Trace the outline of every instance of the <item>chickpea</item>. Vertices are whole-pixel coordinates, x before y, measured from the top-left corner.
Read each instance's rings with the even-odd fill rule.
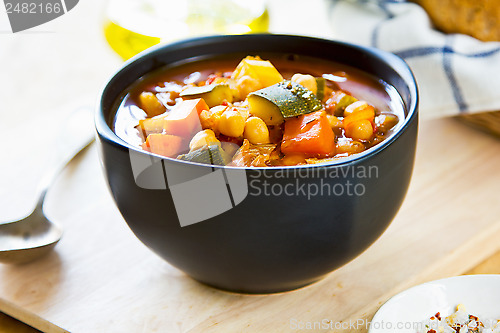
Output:
[[[355,140],[370,140],[373,136],[374,133],[373,128],[371,122],[365,119],[363,119],[355,122],[349,125],[346,129],[346,136],[353,138]]]
[[[195,134],[195,135],[191,140],[189,144],[189,147],[191,151],[201,148],[204,146],[213,145],[211,144],[216,144],[220,146],[220,141],[216,138],[215,134],[212,130],[208,129],[205,129]]]
[[[201,125],[203,129],[210,129],[214,131],[215,132],[219,132],[218,128],[218,124],[220,119],[221,114],[229,107],[223,105],[219,105],[211,108],[209,111],[205,110],[202,111],[199,116]]]
[[[252,116],[247,119],[245,123],[245,127],[243,136],[247,139],[253,144],[262,144],[269,143],[270,141],[269,131],[267,126],[261,118]]]
[[[335,116],[328,114],[326,114],[326,116],[332,128],[333,129],[342,127],[343,125],[342,121]]]
[[[222,105],[218,105],[213,107],[209,110],[212,117],[214,116],[219,117],[228,109],[228,106]]]
[[[308,74],[304,75],[304,74],[297,73],[292,76],[291,81],[295,82],[299,84],[313,92],[315,95],[317,92],[317,84],[316,80],[313,76]]]
[[[245,128],[245,118],[243,114],[235,110],[228,110],[224,111],[220,117],[219,121],[218,126],[219,131],[223,134],[232,137],[238,137],[242,136]]]
[[[363,101],[357,101],[347,106],[344,111],[343,115],[346,117],[354,113],[355,112],[362,110],[369,106],[367,102]]]
[[[156,96],[156,95],[151,92],[142,92],[139,96],[139,103],[141,108],[146,112],[148,117],[153,117],[161,114],[165,112],[166,110],[165,106],[160,102]]]
[[[206,110],[202,110],[199,116],[201,125],[203,129],[212,128],[210,113],[210,111]]]
[[[350,155],[352,154],[359,153],[365,150],[365,146],[360,142],[359,141],[345,140],[340,140],[337,142],[336,149],[336,153],[339,154],[346,154],[346,153]]]

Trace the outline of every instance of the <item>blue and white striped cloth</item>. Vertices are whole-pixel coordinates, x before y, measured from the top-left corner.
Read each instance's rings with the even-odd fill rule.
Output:
[[[404,59],[412,69],[417,79],[421,96],[421,115],[426,118],[478,112],[500,110],[500,42],[482,42],[468,36],[456,34],[444,34],[433,29],[426,12],[418,5],[401,0],[332,0],[329,15],[334,39],[375,47],[395,53]]]

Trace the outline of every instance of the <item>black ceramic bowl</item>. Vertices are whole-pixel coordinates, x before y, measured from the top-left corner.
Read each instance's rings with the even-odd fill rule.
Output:
[[[136,236],[154,252],[195,279],[212,286],[237,292],[264,293],[289,290],[310,284],[356,257],[368,247],[382,234],[396,214],[405,196],[412,172],[417,136],[417,87],[411,71],[401,59],[383,51],[322,39],[282,35],[243,35],[239,36],[221,36],[193,39],[155,48],[129,61],[109,80],[102,93],[96,119],[101,157],[110,188],[120,212]],[[246,55],[275,53],[323,58],[358,68],[383,80],[396,88],[404,102],[406,118],[395,134],[370,150],[350,158],[324,165],[261,169],[243,168],[220,168],[153,156],[121,140],[112,130],[113,104],[124,90],[140,77],[162,66],[184,60],[217,57],[221,54],[234,54],[238,59]],[[344,190],[329,194],[310,193],[312,189],[338,186]],[[191,180],[209,179],[211,174],[219,186],[192,184]],[[346,187],[349,183],[358,186],[358,194],[349,194]],[[353,171],[373,170],[373,175],[361,177]],[[211,202],[207,207],[200,203],[200,194]],[[190,188],[194,189],[191,203]],[[264,193],[265,182],[269,192]]]

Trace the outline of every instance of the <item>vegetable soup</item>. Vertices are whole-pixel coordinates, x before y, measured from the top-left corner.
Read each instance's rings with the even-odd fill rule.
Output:
[[[162,68],[143,77],[125,91],[116,105],[117,110],[113,125],[115,133],[125,141],[153,154],[198,163],[244,167],[266,167],[314,164],[330,162],[363,152],[386,139],[397,129],[404,119],[404,108],[400,96],[393,87],[378,79],[351,67],[324,60],[299,56],[265,56],[251,55],[237,60],[225,58],[193,61]]]

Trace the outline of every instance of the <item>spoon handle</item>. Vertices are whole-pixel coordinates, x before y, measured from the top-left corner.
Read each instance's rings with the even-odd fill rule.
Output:
[[[55,146],[54,157],[51,161],[51,164],[47,166],[47,170],[39,183],[38,190],[38,200],[36,206],[38,209],[42,209],[45,198],[49,188],[68,164],[95,140],[95,131],[93,125],[93,109],[89,106],[79,108],[71,113],[66,120],[62,121],[62,130],[58,137],[58,142]]]

